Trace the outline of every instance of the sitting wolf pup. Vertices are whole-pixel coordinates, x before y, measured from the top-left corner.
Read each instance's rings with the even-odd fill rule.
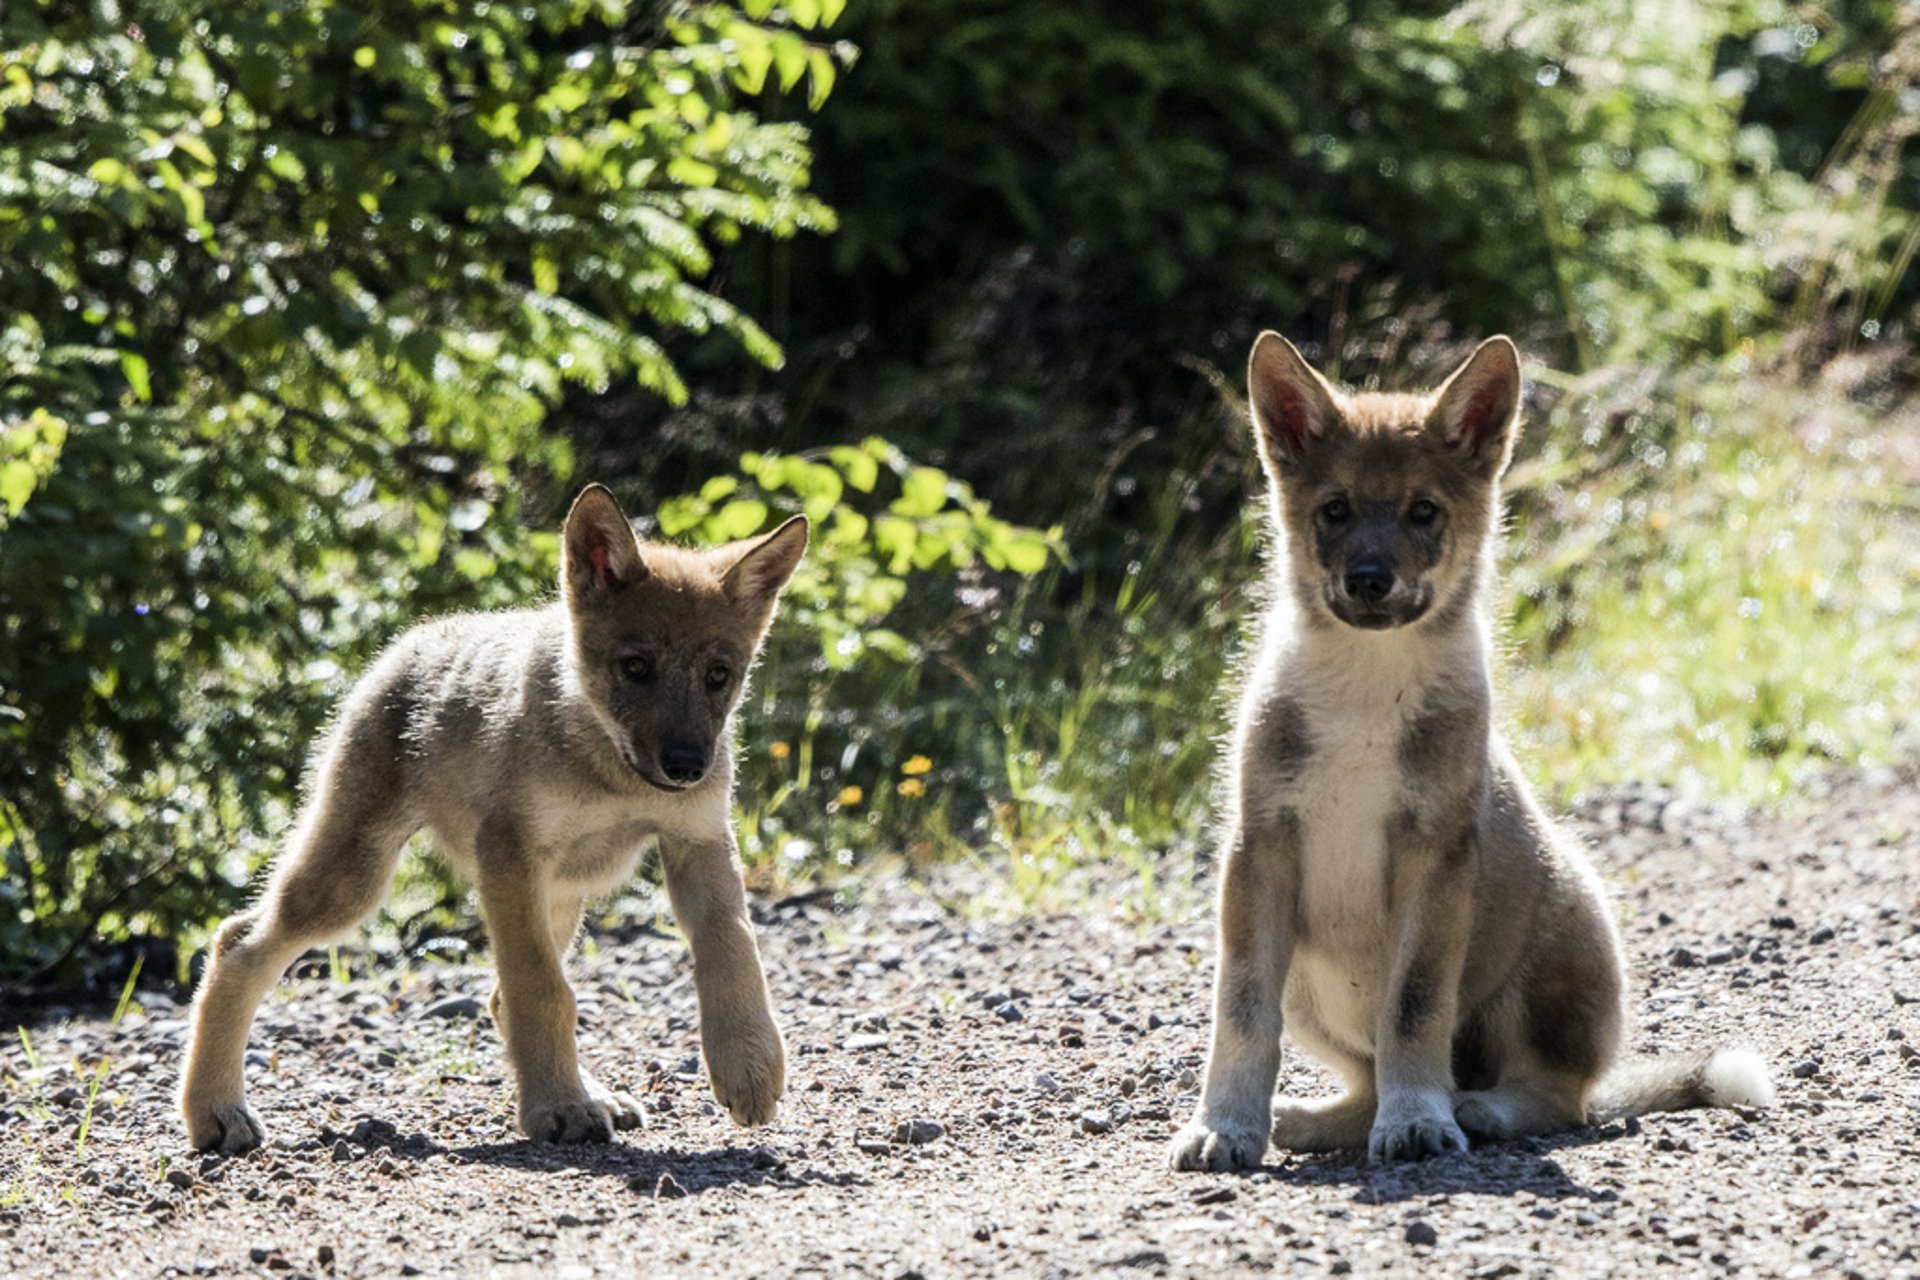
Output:
[[[731,717],[779,596],[807,545],[806,521],[797,517],[763,537],[701,552],[641,543],[608,489],[592,484],[575,501],[563,527],[562,600],[540,609],[452,617],[413,628],[392,645],[353,689],[314,759],[308,800],[260,902],[220,927],[196,1001],[181,1103],[193,1147],[237,1154],[263,1143],[263,1125],[244,1097],[242,1056],[257,1005],[301,951],[355,927],[384,900],[401,848],[416,831],[431,827],[451,865],[476,884],[499,975],[491,1007],[516,1079],[518,1127],[529,1139],[602,1142],[642,1121],[634,1099],[603,1087],[576,1062],[576,1005],[563,968],[587,900],[624,882],[650,838],[657,838],[671,906],[692,948],[703,1051],[715,1096],[742,1126],[771,1121],[784,1085],[784,1050],[757,955],[730,825]]]
[[[1521,389],[1517,350],[1504,336],[1489,340],[1433,395],[1340,394],[1285,339],[1269,331],[1254,344],[1249,369],[1250,406],[1277,522],[1280,573],[1244,694],[1228,763],[1230,837],[1222,871],[1214,1032],[1201,1103],[1169,1152],[1174,1169],[1241,1169],[1260,1163],[1269,1142],[1298,1152],[1365,1148],[1375,1163],[1465,1150],[1468,1141],[1559,1131],[1599,1118],[1700,1105],[1766,1105],[1772,1095],[1762,1063],[1744,1050],[1615,1066],[1623,1022],[1623,955],[1597,873],[1538,807],[1491,723],[1488,604],[1499,515],[1498,478],[1509,461]],[[1346,1081],[1337,1101],[1272,1103],[1283,1026]]]

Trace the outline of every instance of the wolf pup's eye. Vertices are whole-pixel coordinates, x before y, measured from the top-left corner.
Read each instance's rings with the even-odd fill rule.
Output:
[[[634,682],[641,682],[650,678],[652,674],[651,664],[645,656],[631,655],[621,659],[618,664],[621,674],[627,679]]]
[[[725,664],[716,663],[709,668],[706,675],[706,681],[709,688],[716,691],[724,689],[730,681],[732,672]]]
[[[1336,497],[1329,500],[1322,505],[1320,513],[1324,519],[1331,523],[1340,523],[1348,519],[1350,515],[1350,507],[1348,501],[1343,497]]]
[[[1419,498],[1408,508],[1408,517],[1416,525],[1429,525],[1438,517],[1439,509],[1436,504],[1429,500]]]

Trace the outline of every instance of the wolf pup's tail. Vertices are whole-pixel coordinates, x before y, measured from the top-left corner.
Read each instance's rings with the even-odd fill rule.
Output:
[[[1771,1106],[1775,1095],[1765,1064],[1757,1052],[1742,1048],[1724,1048],[1704,1053],[1629,1060],[1617,1064],[1596,1086],[1588,1104],[1589,1123],[1602,1124],[1651,1113],[1706,1107],[1736,1107],[1763,1108]]]

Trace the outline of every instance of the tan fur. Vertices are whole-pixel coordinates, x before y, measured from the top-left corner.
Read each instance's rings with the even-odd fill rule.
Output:
[[[1250,402],[1275,516],[1279,580],[1243,696],[1227,769],[1230,828],[1220,890],[1220,949],[1213,1041],[1199,1110],[1169,1151],[1174,1169],[1239,1169],[1259,1163],[1270,1141],[1299,1152],[1364,1147],[1376,1162],[1466,1150],[1468,1136],[1496,1139],[1578,1126],[1597,1108],[1619,1116],[1662,1106],[1765,1102],[1771,1095],[1757,1060],[1738,1054],[1640,1064],[1608,1078],[1622,1035],[1623,958],[1602,887],[1589,862],[1539,809],[1492,723],[1487,594],[1499,517],[1498,477],[1510,458],[1521,390],[1517,352],[1505,338],[1492,339],[1432,395],[1344,394],[1331,387],[1276,333],[1257,341],[1249,365]],[[1272,1103],[1283,1028],[1345,1080],[1345,1094],[1329,1101]]]
[[[609,492],[596,484],[582,492],[565,522],[561,600],[545,608],[447,618],[409,630],[360,678],[315,754],[308,800],[258,903],[219,928],[197,997],[180,1105],[194,1147],[239,1153],[264,1141],[264,1126],[244,1098],[243,1053],[257,1005],[300,952],[354,928],[384,900],[401,848],[414,832],[429,827],[450,864],[476,884],[500,979],[491,1004],[516,1079],[518,1127],[532,1139],[602,1141],[642,1120],[634,1099],[601,1086],[576,1061],[574,999],[563,968],[587,899],[621,884],[650,840],[657,840],[672,907],[693,952],[703,1048],[714,1093],[743,1126],[771,1121],[784,1085],[784,1046],[772,1016],[745,901],[730,822],[732,714],[782,588],[805,548],[806,522],[797,519],[761,538],[703,552],[641,543]]]

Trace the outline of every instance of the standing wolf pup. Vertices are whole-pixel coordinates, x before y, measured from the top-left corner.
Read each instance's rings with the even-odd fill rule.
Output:
[[[587,901],[626,880],[649,838],[657,838],[672,909],[693,950],[703,1052],[715,1095],[742,1126],[771,1121],[784,1085],[784,1057],[748,916],[731,825],[731,716],[783,588],[804,553],[808,529],[798,516],[763,537],[701,552],[641,543],[608,489],[589,485],[570,509],[563,532],[562,600],[541,609],[452,617],[405,633],[355,686],[315,757],[308,800],[260,903],[220,927],[197,998],[181,1104],[192,1145],[235,1154],[261,1145],[265,1130],[243,1095],[243,1053],[258,1003],[301,951],[355,927],[384,900],[401,849],[414,832],[431,827],[451,865],[476,884],[499,975],[491,1007],[516,1078],[518,1128],[531,1139],[598,1142],[642,1122],[635,1100],[601,1086],[576,1063],[576,1005],[563,968]]]
[[[1598,874],[1537,806],[1491,722],[1488,606],[1499,512],[1498,479],[1510,458],[1520,397],[1518,352],[1504,336],[1489,340],[1433,395],[1339,394],[1280,335],[1266,332],[1251,351],[1248,395],[1279,537],[1279,577],[1244,693],[1228,764],[1230,835],[1222,873],[1214,1034],[1200,1106],[1169,1152],[1174,1169],[1237,1169],[1259,1164],[1270,1142],[1295,1152],[1363,1148],[1376,1163],[1465,1150],[1468,1142],[1561,1130],[1599,1118],[1702,1105],[1767,1105],[1772,1095],[1763,1064],[1746,1050],[1615,1065],[1623,1024],[1621,950]],[[1283,1028],[1344,1078],[1346,1094],[1332,1101],[1272,1103]]]

